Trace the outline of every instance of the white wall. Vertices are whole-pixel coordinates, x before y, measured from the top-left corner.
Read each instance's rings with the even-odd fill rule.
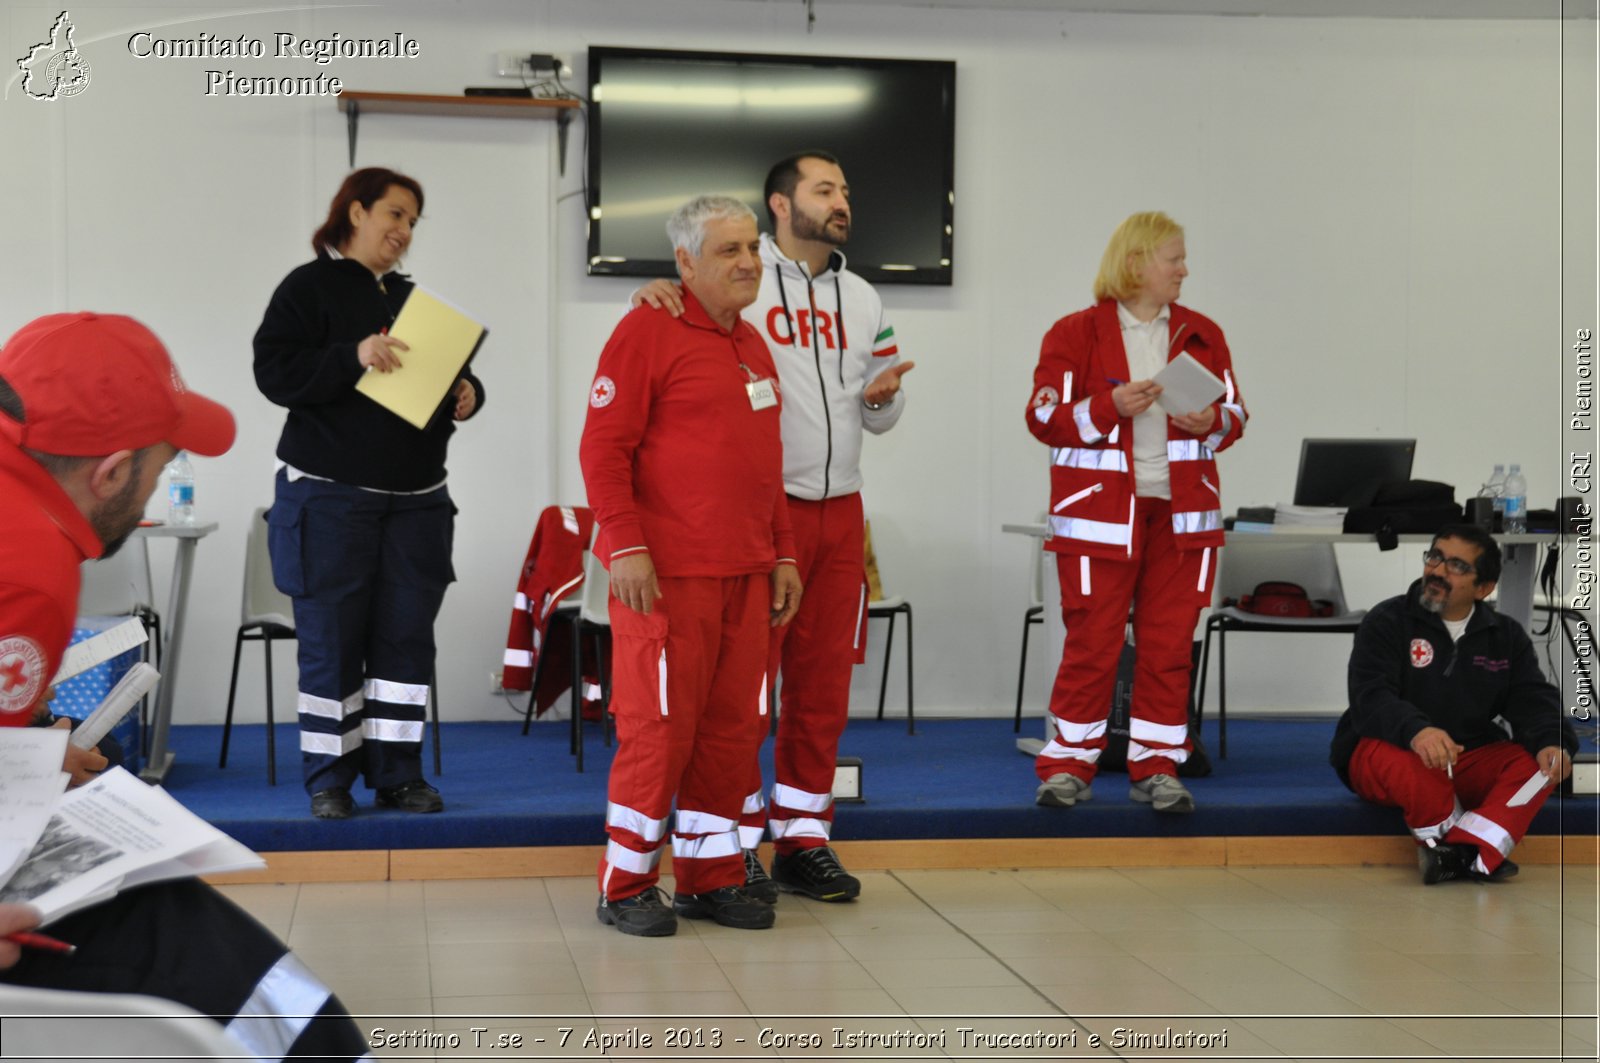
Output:
[[[1054,319],[1087,304],[1093,271],[1110,229],[1133,209],[1165,208],[1188,227],[1192,274],[1184,298],[1226,328],[1253,421],[1245,440],[1221,459],[1226,508],[1287,498],[1303,435],[1416,435],[1417,473],[1472,493],[1495,461],[1522,461],[1535,507],[1567,491],[1560,433],[1564,336],[1561,284],[1593,257],[1562,250],[1593,235],[1563,226],[1561,98],[1588,52],[1571,44],[1562,81],[1562,23],[1085,15],[828,4],[807,36],[800,5],[704,0],[459,1],[259,15],[236,3],[154,7],[89,2],[71,7],[94,81],[83,95],[46,104],[24,99],[14,82],[0,107],[8,164],[0,173],[0,337],[41,312],[85,308],[134,312],[168,340],[193,387],[226,400],[241,417],[240,442],[227,457],[199,463],[199,508],[223,530],[202,546],[177,723],[221,719],[247,514],[270,498],[271,454],[282,416],[253,389],[248,342],[274,284],[309,253],[307,239],[346,167],[345,123],[332,100],[204,98],[205,68],[274,75],[315,72],[297,61],[133,60],[127,34],[410,34],[422,43],[418,61],[338,61],[323,69],[357,90],[455,93],[489,78],[494,51],[557,51],[581,66],[589,43],[943,58],[958,62],[956,285],[946,290],[882,288],[905,352],[919,363],[901,426],[867,445],[867,504],[890,586],[916,603],[919,711],[930,715],[1010,712],[1028,548],[998,525],[1035,519],[1047,496],[1043,452],[1021,423],[1039,338]],[[474,310],[492,327],[480,364],[490,403],[453,443],[450,486],[460,508],[453,587],[438,627],[447,718],[494,718],[508,711],[487,689],[503,642],[512,583],[538,508],[583,497],[575,454],[593,363],[633,283],[583,275],[580,126],[558,177],[551,123],[379,115],[362,121],[358,164],[389,164],[418,176],[429,198],[408,266],[420,281]],[[1342,703],[1342,653],[1267,642],[1234,655],[1234,708],[1331,709]],[[1343,549],[1349,595],[1366,603],[1400,590],[1416,570],[1415,558]],[[61,8],[12,4],[0,18],[0,54],[13,57],[40,38]],[[260,719],[259,663],[252,657],[242,678],[242,717]],[[858,676],[856,710],[873,704],[878,643]],[[1029,705],[1039,707],[1049,677],[1036,670]],[[896,668],[889,703],[898,712],[903,682]]]

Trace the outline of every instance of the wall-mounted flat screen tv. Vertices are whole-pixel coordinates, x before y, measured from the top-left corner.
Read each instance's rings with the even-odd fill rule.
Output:
[[[590,100],[588,267],[590,274],[669,276],[676,273],[664,222],[674,209],[697,194],[732,194],[752,206],[764,231],[770,228],[761,194],[766,174],[773,163],[797,150],[822,149],[838,157],[850,188],[854,220],[851,242],[844,249],[850,268],[873,282],[949,285],[952,280],[955,63],[947,61],[677,51],[593,46],[588,55]]]

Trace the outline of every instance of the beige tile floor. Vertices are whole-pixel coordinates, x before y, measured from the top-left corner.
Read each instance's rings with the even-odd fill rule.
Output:
[[[739,931],[687,920],[671,939],[632,939],[596,922],[592,879],[485,880],[225,887],[225,891],[279,934],[341,995],[364,1029],[403,1039],[375,1052],[383,1058],[824,1058],[1427,1059],[1597,1059],[1597,875],[1595,869],[1536,866],[1504,886],[1452,883],[1424,889],[1406,868],[1325,868],[929,870],[866,873],[860,902],[832,906],[784,896],[771,931]],[[1156,1039],[1168,1030],[1214,1037],[1226,1031],[1226,1045],[1174,1048]],[[836,1049],[834,1027],[881,1037]],[[1041,1032],[1056,1039],[1045,1048],[978,1038],[1021,1038]]]

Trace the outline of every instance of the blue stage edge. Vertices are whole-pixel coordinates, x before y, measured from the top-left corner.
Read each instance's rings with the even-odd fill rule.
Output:
[[[865,803],[838,806],[835,835],[839,841],[940,838],[1311,836],[1404,834],[1398,811],[1369,806],[1344,789],[1326,761],[1330,719],[1230,720],[1230,755],[1209,778],[1188,781],[1199,807],[1191,816],[1159,816],[1127,799],[1126,776],[1106,772],[1094,783],[1094,801],[1069,810],[1040,808],[1031,803],[1036,783],[1031,759],[1016,751],[1010,719],[919,719],[917,735],[907,736],[903,720],[852,720],[840,753],[862,758]],[[279,784],[266,784],[265,725],[235,726],[227,769],[217,769],[220,726],[179,726],[171,732],[177,758],[166,786],[186,806],[240,841],[261,852],[601,845],[610,753],[597,727],[586,728],[586,772],[575,772],[565,722],[537,722],[528,737],[520,735],[520,719],[503,721],[444,724],[442,743],[444,773],[434,780],[446,800],[444,813],[417,815],[373,808],[371,791],[357,789],[358,814],[348,821],[314,821],[299,776],[298,735],[291,725],[278,726]],[[1534,834],[1596,834],[1598,800],[1587,796],[1549,801],[1534,824]],[[1037,735],[1043,725],[1030,718],[1023,733]],[[770,741],[765,751],[770,786]]]

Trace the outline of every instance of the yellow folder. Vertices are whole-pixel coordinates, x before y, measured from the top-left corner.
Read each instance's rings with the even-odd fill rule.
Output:
[[[418,428],[425,427],[488,331],[466,314],[420,286],[414,286],[388,334],[408,345],[409,349],[398,353],[402,366],[388,373],[368,371],[357,384],[357,389]]]

